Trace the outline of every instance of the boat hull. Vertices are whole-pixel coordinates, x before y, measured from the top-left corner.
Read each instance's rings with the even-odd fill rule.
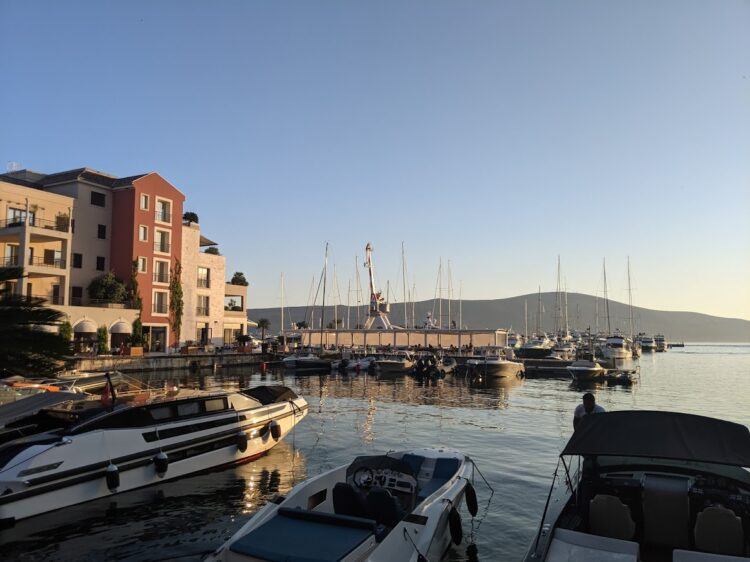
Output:
[[[513,377],[518,376],[524,373],[524,366],[521,362],[505,361],[490,361],[486,362],[478,361],[469,361],[467,364],[469,374],[473,374],[490,377]]]
[[[23,489],[0,497],[0,521],[7,523],[74,505],[228,465],[245,463],[256,459],[272,448],[306,416],[308,408],[304,399],[297,399],[293,403],[272,404],[267,407],[275,411],[267,415],[253,416],[238,411],[236,415],[237,420],[230,424],[222,424],[219,430],[208,430],[190,434],[190,438],[177,438],[163,439],[150,444],[148,449],[104,460],[75,467],[76,459],[71,457],[73,442],[52,448],[43,454],[52,457],[43,459],[42,464],[63,460],[60,466],[71,466],[68,470],[41,477],[27,477],[28,486],[22,481]],[[99,431],[74,437],[88,439],[87,449],[97,447],[98,454],[126,450],[116,445],[124,436],[110,435],[114,430]],[[113,492],[109,489],[106,474],[109,464],[118,466],[119,485]],[[162,478],[156,473],[154,459],[163,450],[170,462]],[[281,431],[279,439],[274,439],[268,425],[271,420],[278,422]],[[136,432],[138,440],[143,444],[142,432],[153,428],[120,429],[113,432]],[[247,436],[246,450],[241,451],[238,444],[240,431]],[[0,482],[0,487],[17,486],[17,482]]]

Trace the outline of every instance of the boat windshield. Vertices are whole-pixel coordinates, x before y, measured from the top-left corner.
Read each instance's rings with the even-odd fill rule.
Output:
[[[662,470],[675,469],[679,471],[700,474],[711,474],[726,477],[750,486],[750,470],[743,467],[710,463],[682,460],[663,459],[652,457],[601,456],[597,458],[597,465],[600,472],[606,472],[612,470],[620,470],[627,467],[646,467],[654,469],[658,467]]]

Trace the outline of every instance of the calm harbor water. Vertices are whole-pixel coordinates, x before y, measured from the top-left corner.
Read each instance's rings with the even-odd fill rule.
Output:
[[[382,379],[371,376],[298,376],[278,371],[262,375],[251,370],[226,370],[216,375],[148,374],[144,379],[173,381],[178,384],[209,389],[284,383],[309,400],[311,414],[265,457],[247,465],[191,477],[69,508],[20,522],[15,528],[0,532],[0,558],[26,560],[196,560],[223,542],[275,493],[283,493],[305,478],[350,461],[357,454],[379,453],[392,449],[440,445],[461,450],[472,456],[495,490],[493,497],[482,484],[476,484],[481,508],[471,534],[477,545],[479,560],[520,560],[536,530],[558,454],[572,431],[572,413],[584,390],[563,379],[528,379],[471,388],[463,379],[450,377],[436,383],[420,383],[409,377]],[[723,418],[750,426],[750,344],[694,344],[662,354],[643,355],[640,382],[630,387],[601,385],[592,387],[598,402],[608,410],[635,409],[675,410]],[[466,540],[449,554],[452,560],[466,560]],[[469,517],[464,511],[464,528],[469,536]]]

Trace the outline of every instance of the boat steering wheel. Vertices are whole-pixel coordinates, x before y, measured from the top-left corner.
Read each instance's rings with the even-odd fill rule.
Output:
[[[367,467],[359,467],[354,473],[352,478],[354,482],[358,487],[363,488],[370,488],[375,482],[375,473],[371,468]]]

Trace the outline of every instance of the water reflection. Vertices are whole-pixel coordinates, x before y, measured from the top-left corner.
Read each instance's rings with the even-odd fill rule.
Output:
[[[3,545],[3,558],[12,559],[81,559],[84,552],[89,559],[149,559],[148,552],[161,552],[153,558],[163,558],[168,551],[171,556],[197,556],[214,548],[231,535],[235,519],[250,516],[276,494],[285,494],[297,483],[308,477],[305,456],[293,447],[288,437],[264,456],[252,462],[228,469],[213,471],[81,504],[18,522],[14,527],[0,532],[0,541]]]

